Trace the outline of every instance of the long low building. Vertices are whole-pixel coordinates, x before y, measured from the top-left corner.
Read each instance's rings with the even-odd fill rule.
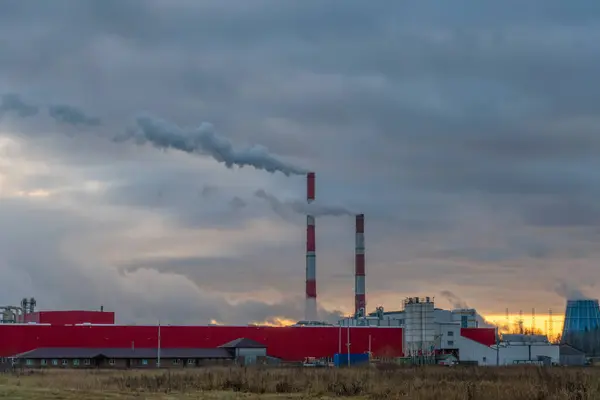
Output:
[[[192,367],[219,364],[230,364],[235,362],[247,365],[259,363],[267,361],[266,346],[255,341],[245,338],[240,338],[215,348],[155,348],[83,348],[72,347],[68,348],[56,347],[40,348],[16,355],[15,360],[15,365],[30,368],[155,368],[159,366],[169,368]]]
[[[286,361],[304,361],[307,357],[330,358],[335,354],[346,350],[347,332],[338,327],[330,326],[304,326],[282,327],[258,326],[160,326],[161,349],[201,349],[217,348],[225,342],[241,338],[247,338],[265,345],[269,356]],[[0,324],[0,357],[9,357],[39,348],[157,348],[159,326],[103,325],[84,324],[79,325],[22,324]],[[350,329],[351,351],[355,353],[371,352],[375,357],[388,358],[403,356],[403,330],[398,328],[353,327]]]

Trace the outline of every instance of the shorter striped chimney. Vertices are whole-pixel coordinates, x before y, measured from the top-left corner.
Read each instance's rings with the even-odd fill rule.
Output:
[[[305,319],[310,321],[313,320],[317,320],[316,281],[316,259],[315,248],[316,244],[315,235],[315,217],[311,215],[307,215],[307,234],[306,257],[306,286],[305,291],[306,295],[305,312]],[[307,175],[307,202],[310,204],[315,198],[315,173],[310,171]]]
[[[364,213],[356,215],[355,261],[355,312],[357,315],[362,311],[366,312],[365,278],[365,254],[364,231]]]

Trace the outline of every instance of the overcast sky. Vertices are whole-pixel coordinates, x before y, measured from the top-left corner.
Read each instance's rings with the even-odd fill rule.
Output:
[[[116,310],[120,322],[204,323],[211,320],[232,323],[303,317],[305,264],[304,176],[219,163],[230,156],[239,161],[268,157],[286,167],[317,171],[317,203],[325,208],[366,213],[367,308],[399,309],[404,296],[435,296],[438,307],[452,306],[442,293],[449,291],[484,314],[503,314],[505,310],[563,310],[565,297],[579,292],[596,297],[600,261],[600,4],[597,0],[455,1],[97,0],[0,0],[0,189],[0,304],[18,303],[23,296],[36,296],[40,308],[100,308]],[[322,318],[353,309],[354,218],[343,215],[317,218],[317,289]]]

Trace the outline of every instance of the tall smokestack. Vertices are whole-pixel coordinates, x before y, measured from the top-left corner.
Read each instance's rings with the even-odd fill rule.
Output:
[[[364,226],[364,213],[356,215],[355,261],[355,313],[358,314],[362,311],[366,311],[365,279],[365,259]]]
[[[306,260],[306,293],[305,316],[305,320],[317,320],[316,284],[316,265],[315,242],[315,217],[312,215],[307,215],[307,237]],[[315,173],[310,171],[307,175],[307,201],[309,204],[315,200]]]

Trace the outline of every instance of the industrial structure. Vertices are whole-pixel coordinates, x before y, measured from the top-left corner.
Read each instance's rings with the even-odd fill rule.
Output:
[[[34,314],[37,303],[34,297],[30,298],[23,298],[21,302],[20,306],[0,306],[0,323],[14,323],[23,322],[27,321],[28,315]]]
[[[366,300],[364,214],[355,215],[355,256],[354,315],[332,324],[319,321],[317,312],[315,216],[307,213],[306,244],[305,319],[291,326],[281,327],[251,325],[243,326],[210,325],[206,326],[115,325],[115,313],[102,310],[94,311],[36,311],[36,299],[23,300],[20,307],[0,307],[2,319],[0,325],[0,358],[22,357],[40,367],[46,358],[69,360],[68,354],[81,358],[101,360],[136,355],[128,359],[159,358],[152,365],[160,366],[161,349],[172,356],[185,354],[196,363],[205,356],[226,355],[221,349],[223,342],[252,341],[256,349],[253,354],[276,359],[285,362],[299,362],[307,365],[306,360],[323,360],[335,365],[347,360],[347,366],[364,358],[366,353],[369,359],[423,364],[445,363],[449,360],[484,365],[509,365],[521,363],[553,364],[559,362],[559,347],[549,343],[545,336],[519,335],[499,335],[496,327],[480,326],[474,309],[445,310],[436,308],[433,297],[409,297],[403,300],[403,310],[386,312],[382,306],[376,307],[374,312],[368,314]],[[567,307],[566,330],[595,328],[599,326],[600,314],[597,301],[590,303],[574,303]],[[315,200],[315,173],[310,171],[307,175],[307,200],[309,204]],[[230,357],[240,357],[240,351],[235,350]],[[101,365],[111,367],[110,362]]]
[[[316,276],[316,248],[315,225],[315,217],[312,215],[307,215],[306,262],[306,287],[305,292],[306,296],[305,313],[306,320],[313,321],[318,320],[317,307]],[[315,173],[310,171],[307,175],[307,201],[310,205],[315,199]]]
[[[568,300],[567,303],[565,313],[564,323],[561,337],[564,342],[570,335],[598,330],[600,327],[600,311],[599,304],[597,299],[583,299],[579,300]]]
[[[364,316],[366,311],[366,296],[365,267],[365,251],[364,228],[364,214],[360,214],[356,216],[355,227],[355,314],[357,315]]]

